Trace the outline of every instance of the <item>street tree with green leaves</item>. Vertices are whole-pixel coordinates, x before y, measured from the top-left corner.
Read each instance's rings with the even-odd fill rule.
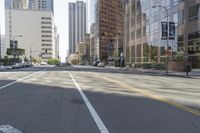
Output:
[[[7,48],[6,54],[10,56],[13,56],[14,58],[25,55],[25,49],[21,49],[19,48],[15,49],[11,48]]]

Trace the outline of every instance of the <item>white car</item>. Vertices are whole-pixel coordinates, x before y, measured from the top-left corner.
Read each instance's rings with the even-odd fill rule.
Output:
[[[22,68],[22,63],[16,63],[13,65],[12,66],[13,69],[17,69]]]
[[[41,62],[40,65],[47,65],[47,63],[45,62]]]
[[[105,66],[104,63],[100,62],[98,65],[98,67],[104,67]]]

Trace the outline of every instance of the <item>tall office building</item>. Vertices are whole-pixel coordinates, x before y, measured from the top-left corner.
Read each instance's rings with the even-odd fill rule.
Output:
[[[78,1],[75,3],[69,3],[69,54],[75,53],[76,49],[76,44],[77,44],[82,41],[83,41],[83,38],[86,33],[87,24],[86,11],[86,3],[82,1]]]
[[[199,23],[200,17],[199,13],[200,9],[200,0],[138,0],[126,0],[125,8],[124,23],[124,44],[125,48],[124,50],[126,57],[126,61],[131,64],[136,63],[165,63],[167,54],[168,54],[170,58],[170,62],[178,60],[186,60],[186,57],[188,57],[188,61],[192,63],[193,67],[200,67],[200,31],[200,27]],[[167,22],[167,12],[162,7],[152,8],[153,5],[157,5],[166,7],[168,11],[168,17],[170,22],[175,22],[176,34],[174,39],[169,41],[169,46],[167,49],[167,41],[161,39],[162,30],[161,26],[161,22]]]
[[[29,8],[31,9],[46,10],[54,12],[54,0],[29,0]]]
[[[119,57],[120,53],[122,53],[123,47],[123,7],[122,0],[98,0],[95,6],[96,22],[96,37],[97,35],[96,40],[95,42],[100,44],[95,44],[100,46],[97,47],[99,49],[97,54],[99,59],[106,62],[109,57]]]
[[[28,9],[29,1],[30,0],[5,0],[5,8],[8,9],[12,9],[10,8],[15,9]]]

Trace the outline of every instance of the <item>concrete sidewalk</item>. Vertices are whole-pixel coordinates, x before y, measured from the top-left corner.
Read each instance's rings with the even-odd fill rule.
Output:
[[[169,76],[173,76],[189,78],[200,78],[200,69],[193,69],[192,72],[189,72],[189,76],[186,75],[186,72],[181,72],[169,71],[168,75],[167,73],[166,75],[166,70],[162,70],[148,69],[132,68],[126,68],[128,67],[123,68],[111,66],[100,67],[88,66],[84,66],[76,65],[72,67],[73,70],[77,70],[88,71],[105,72],[121,73],[132,74],[138,73],[143,74],[141,73],[160,75]]]
[[[134,70],[132,71],[137,71],[145,73],[149,73],[156,74],[165,75],[174,76],[183,77],[196,78],[200,78],[200,69],[193,69],[191,73],[190,71],[188,77],[186,73],[187,72],[179,72],[173,71],[169,71],[167,75],[166,70],[162,70],[148,69],[143,69],[135,68],[137,69],[131,68]]]

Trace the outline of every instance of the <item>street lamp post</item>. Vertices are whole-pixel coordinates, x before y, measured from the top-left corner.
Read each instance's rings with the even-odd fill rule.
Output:
[[[22,37],[24,36],[20,35],[15,35],[13,38],[13,46],[14,54],[14,58],[16,58],[16,49],[15,45],[16,45],[15,41],[17,37],[23,38]]]
[[[168,75],[168,67],[169,65],[168,54],[169,40],[169,21],[168,16],[169,18],[169,12],[167,8],[167,7],[159,5],[155,6],[152,6],[152,8],[158,8],[156,7],[162,8],[166,11],[167,15],[167,49],[166,62],[166,72]]]
[[[151,29],[150,25],[151,25],[150,19],[147,19],[146,21],[146,25],[149,24],[148,30],[149,34],[149,46],[150,44],[149,51],[149,56],[148,54],[149,58],[148,56],[149,60],[149,63],[151,63]]]
[[[32,64],[32,47],[36,44],[32,44],[34,45],[31,45],[30,50],[30,60]]]

